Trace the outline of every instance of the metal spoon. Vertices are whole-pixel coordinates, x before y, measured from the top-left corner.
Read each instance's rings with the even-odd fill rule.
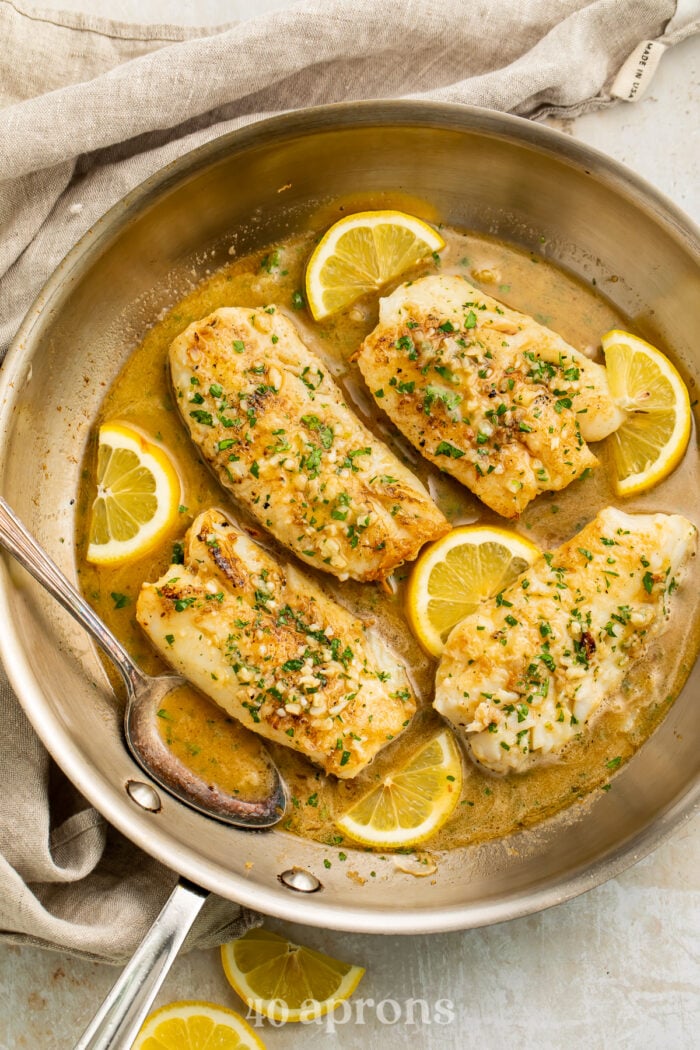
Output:
[[[0,496],[0,545],[10,554],[87,630],[116,666],[126,684],[127,702],[124,720],[125,740],[134,758],[149,776],[176,798],[202,813],[237,827],[262,829],[275,825],[283,816],[287,800],[285,788],[278,770],[269,759],[273,782],[269,796],[261,801],[247,801],[228,794],[200,778],[174,755],[161,738],[156,721],[156,713],[169,693],[187,684],[185,679],[178,675],[148,676],[139,668],[85,600],[26,529],[5,501]]]

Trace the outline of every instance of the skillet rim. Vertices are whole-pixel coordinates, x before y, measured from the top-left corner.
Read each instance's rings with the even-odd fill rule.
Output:
[[[700,777],[691,780],[685,793],[643,829],[579,870],[544,878],[539,890],[465,904],[385,912],[376,907],[349,907],[339,904],[324,904],[321,897],[304,897],[281,888],[258,885],[230,871],[224,880],[210,871],[207,862],[184,853],[164,829],[154,827],[147,814],[137,811],[98,770],[84,762],[71,738],[47,705],[11,619],[9,597],[12,586],[5,564],[0,575],[0,616],[6,627],[0,634],[0,657],[23,708],[49,753],[93,806],[135,844],[173,870],[227,898],[282,919],[360,933],[427,933],[479,927],[529,914],[563,902],[613,877],[657,848],[700,807]],[[312,135],[317,131],[392,125],[464,130],[531,147],[580,169],[647,212],[670,233],[700,265],[700,232],[688,216],[656,188],[612,158],[552,128],[519,117],[457,103],[380,99],[313,107],[254,122],[217,137],[178,158],[143,181],[107,211],[71,249],[37,295],[7,353],[0,372],[0,445],[12,427],[13,393],[24,373],[24,357],[32,348],[32,332],[63,293],[65,287],[91,267],[121,228],[182,180],[226,157],[231,147],[244,149],[261,139],[266,145],[298,135]]]

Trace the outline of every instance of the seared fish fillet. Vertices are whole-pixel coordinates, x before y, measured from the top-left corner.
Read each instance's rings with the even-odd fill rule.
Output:
[[[460,276],[431,276],[402,286],[380,301],[380,322],[363,342],[358,359],[360,369],[378,404],[412,443],[429,460],[462,482],[493,510],[507,518],[515,517],[541,492],[561,489],[598,462],[585,442],[601,440],[619,426],[624,417],[611,398],[604,369],[529,316],[510,309],[476,289]]]
[[[381,639],[291,566],[279,566],[271,556],[242,533],[218,510],[202,512],[186,533],[183,565],[172,565],[159,581],[143,584],[137,603],[136,618],[166,661],[231,715],[258,734],[305,754],[310,760],[340,778],[354,778],[384,745],[403,731],[416,709],[404,666]]]
[[[628,515],[609,506],[567,543],[545,555],[499,595],[453,628],[438,669],[434,707],[464,732],[476,760],[496,772],[522,771],[565,746],[595,715],[604,699],[619,699],[620,686],[630,663],[642,655],[650,639],[664,631],[670,595],[676,590],[684,564],[695,553],[697,529],[680,515],[650,514]]]
[[[193,439],[221,482],[271,533],[301,559],[342,579],[373,580],[384,578],[405,560],[413,560],[424,543],[448,532],[449,525],[420,482],[352,413],[320,359],[303,344],[294,325],[272,307],[264,309],[223,308],[195,323],[174,341],[169,353],[172,378],[180,411]]]

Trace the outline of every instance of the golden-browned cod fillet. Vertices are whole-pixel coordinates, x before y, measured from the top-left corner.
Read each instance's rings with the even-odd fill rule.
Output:
[[[158,582],[143,584],[137,603],[136,618],[164,659],[174,668],[231,715],[258,734],[303,753],[310,760],[341,779],[355,777],[382,747],[401,733],[415,712],[415,701],[404,667],[382,638],[331,599],[292,565],[281,566],[216,509],[201,513],[186,533],[183,565],[172,565]]]
[[[677,589],[683,568],[696,549],[697,529],[681,515],[624,513],[609,506],[568,542],[538,560],[510,586],[456,626],[449,637],[438,669],[434,707],[463,731],[474,758],[495,772],[521,772],[559,751],[591,722],[604,703],[624,704],[621,684],[632,663],[643,655],[651,639],[660,636],[667,624],[670,595]]]
[[[226,489],[266,528],[301,559],[342,579],[382,580],[404,561],[414,559],[424,543],[447,533],[449,525],[420,482],[379,439],[374,436],[349,409],[322,361],[303,344],[293,323],[272,307],[264,309],[224,308],[191,325],[171,344],[170,365],[178,406],[195,443]]]
[[[516,516],[541,492],[562,489],[598,462],[585,442],[600,440],[616,429],[625,417],[611,397],[604,368],[588,359],[552,331],[474,288],[462,276],[431,276],[401,286],[380,302],[380,322],[363,342],[358,359],[360,369],[378,404],[410,441],[429,460],[462,482],[493,510],[508,519]]]

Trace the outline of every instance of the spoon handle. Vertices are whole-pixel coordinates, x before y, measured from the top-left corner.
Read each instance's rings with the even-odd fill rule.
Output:
[[[152,1003],[177,953],[208,895],[207,891],[181,879],[148,932],[73,1050],[125,1050],[131,1046]]]
[[[113,661],[127,684],[134,688],[143,680],[143,674],[123,647],[107,628],[93,610],[29,532],[4,499],[0,498],[0,545],[20,563],[93,637],[94,639]]]

